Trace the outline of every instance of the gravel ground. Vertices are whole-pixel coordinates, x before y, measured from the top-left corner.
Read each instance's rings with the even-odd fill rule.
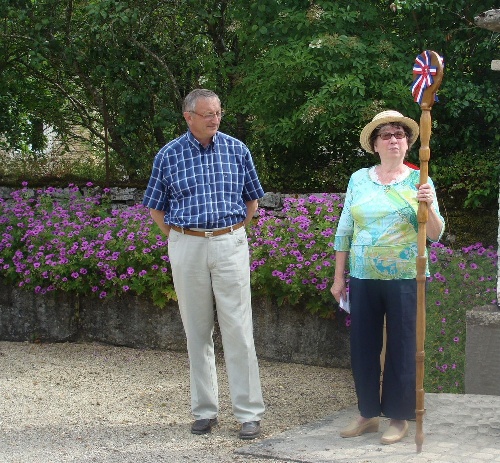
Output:
[[[219,424],[209,435],[195,436],[188,431],[192,420],[190,409],[188,357],[184,352],[142,350],[91,343],[32,344],[26,343],[0,342],[0,463],[42,463],[87,462],[111,463],[208,462],[236,462],[271,463],[279,460],[251,458],[233,453],[237,448],[259,441],[241,441],[237,436],[239,426],[232,414],[223,359],[218,359],[220,405]],[[260,360],[261,379],[267,410],[262,423],[262,439],[271,437],[291,428],[317,420],[355,403],[355,394],[350,370],[281,363]]]

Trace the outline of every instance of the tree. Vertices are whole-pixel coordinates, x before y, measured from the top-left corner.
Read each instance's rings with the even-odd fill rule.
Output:
[[[491,98],[497,85],[487,69],[494,49],[498,46],[498,38],[473,26],[472,17],[492,5],[491,1],[472,7],[471,2],[396,2],[391,8],[387,1],[367,1],[282,1],[280,11],[275,10],[275,2],[265,1],[249,5],[253,26],[239,29],[247,43],[258,43],[256,50],[239,68],[242,79],[232,96],[249,116],[252,148],[263,154],[260,158],[269,185],[309,190],[343,189],[353,168],[374,161],[358,151],[358,137],[361,127],[381,109],[393,108],[418,119],[420,111],[410,95],[413,59],[428,47],[444,55],[446,63],[446,77],[440,93],[441,104],[435,106],[436,123],[433,149],[438,156],[452,156],[464,141],[478,147],[474,134],[482,127],[488,127],[480,144],[481,149],[498,145],[492,121],[498,119],[500,107],[497,98]],[[475,108],[471,119],[470,109]]]
[[[55,106],[39,99],[38,104],[30,105],[29,95],[17,92],[22,110],[17,120],[39,120],[52,125],[60,137],[75,136],[81,137],[99,150],[106,141],[120,163],[125,166],[130,178],[144,177],[144,171],[149,169],[150,159],[164,143],[185,129],[180,109],[183,96],[201,81],[215,82],[212,47],[210,42],[199,30],[200,22],[189,2],[133,1],[98,0],[90,1],[57,0],[12,2],[2,0],[1,9],[5,24],[1,38],[6,50],[2,68],[8,69],[10,77],[4,84],[33,80],[34,84],[28,89],[45,88],[48,100],[54,96]],[[16,141],[11,135],[15,126],[12,122],[1,128],[9,145],[17,148],[22,139]],[[209,69],[208,75],[201,74],[199,69]],[[5,101],[8,111],[12,114],[9,101]]]
[[[1,133],[4,146],[40,152],[44,141],[39,132],[43,124],[53,126],[62,140],[77,136],[101,152],[106,141],[115,163],[125,166],[130,179],[144,180],[149,173],[151,159],[164,143],[186,130],[181,113],[181,100],[194,87],[212,88],[220,95],[227,114],[220,129],[244,140],[251,148],[266,187],[286,191],[343,191],[353,169],[374,163],[374,158],[359,150],[359,131],[377,112],[391,107],[417,119],[421,110],[411,97],[412,68],[415,57],[428,47],[445,56],[445,78],[439,92],[440,103],[433,106],[432,166],[444,165],[449,176],[439,178],[442,185],[458,183],[451,173],[464,171],[464,159],[473,159],[472,170],[484,160],[472,151],[498,153],[500,141],[494,122],[499,119],[498,76],[488,68],[499,43],[498,35],[473,26],[473,17],[493,7],[494,0],[471,1],[367,0],[265,0],[246,2],[231,0],[17,0],[0,0],[0,16],[3,20],[0,36]],[[491,186],[481,192],[489,197],[495,186],[494,170],[484,163],[475,175],[492,172]],[[469,192],[478,188],[476,181],[466,187]],[[410,155],[416,160],[416,150]]]

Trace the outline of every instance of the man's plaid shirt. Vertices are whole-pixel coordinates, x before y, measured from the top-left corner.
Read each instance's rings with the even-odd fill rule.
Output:
[[[152,172],[142,205],[148,208],[165,211],[165,223],[185,228],[202,228],[207,229],[228,227],[244,220],[246,216],[246,207],[245,202],[261,198],[264,192],[258,178],[250,152],[244,143],[218,131],[209,146],[204,149],[189,130],[185,134],[170,142],[159,151],[154,160]]]

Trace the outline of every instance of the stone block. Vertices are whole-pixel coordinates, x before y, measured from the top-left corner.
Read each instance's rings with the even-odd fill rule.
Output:
[[[134,204],[141,203],[144,195],[144,191],[136,188],[127,188],[113,187],[110,189],[111,199],[114,202],[123,202],[130,205]]]
[[[256,350],[259,357],[283,362],[340,368],[350,368],[350,354],[349,331],[345,325],[344,315],[337,314],[335,318],[326,319],[310,313],[303,307],[286,304],[280,306],[270,298],[262,297],[254,297],[252,301],[253,311],[254,335]]]
[[[492,9],[478,15],[474,19],[475,24],[479,27],[492,31],[496,32],[500,32],[500,9]]]
[[[497,305],[489,305],[475,308],[467,312],[466,319],[466,357],[465,380],[465,394],[500,395],[500,311]]]
[[[55,342],[76,340],[78,333],[78,311],[79,301],[77,296],[62,292],[52,292],[44,295],[40,295],[30,292],[14,288],[0,283],[0,339],[7,341],[32,341]]]
[[[147,298],[129,295],[103,299],[87,298],[81,309],[80,321],[81,331],[81,338],[85,340],[102,342],[114,345],[126,346],[136,348],[147,348],[163,350],[186,351],[186,343],[181,319],[177,304],[172,303],[163,308],[156,307]]]
[[[10,187],[2,186],[0,186],[0,198],[7,200],[10,200],[11,198],[11,193],[16,190]]]
[[[282,198],[281,194],[277,193],[270,192],[266,192],[264,196],[264,197],[259,200],[259,206],[263,208],[278,208],[282,206]]]

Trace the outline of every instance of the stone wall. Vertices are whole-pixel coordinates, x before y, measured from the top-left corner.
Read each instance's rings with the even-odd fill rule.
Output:
[[[475,307],[467,312],[466,331],[467,335],[466,348],[465,390],[466,394],[485,394],[500,395],[500,262],[499,260],[497,276],[497,304],[483,307]],[[496,32],[500,32],[500,9],[491,9],[474,18],[476,25],[482,28]],[[500,71],[500,60],[492,60],[491,68],[496,71]],[[499,225],[498,238],[498,249],[500,249],[500,227]],[[500,219],[500,194],[499,196],[499,221]]]
[[[109,194],[110,196],[112,206],[116,207],[125,206],[131,206],[142,202],[145,191],[145,189],[121,187],[112,187]],[[259,202],[259,206],[268,209],[280,209],[283,204],[283,199],[287,197],[300,197],[307,198],[310,194],[300,194],[294,195],[270,192],[266,192],[264,197]],[[11,193],[20,189],[4,186],[0,186],[0,198],[7,201],[11,199]],[[63,188],[61,193],[54,196],[64,197],[69,195],[69,189]],[[93,188],[84,187],[80,189],[82,196],[89,191],[93,191]],[[338,193],[338,197],[344,197],[345,193]],[[34,190],[27,189],[34,194]]]
[[[471,394],[500,395],[500,312],[495,304],[489,306],[477,307],[467,312],[467,330],[466,353],[465,384],[465,390],[466,394]]]
[[[19,341],[42,342],[91,341],[131,347],[186,351],[186,341],[177,305],[173,303],[164,308],[158,308],[143,297],[126,295],[113,299],[82,298],[62,292],[39,295],[3,284],[0,279],[0,341]],[[349,333],[342,319],[322,319],[299,307],[286,306],[278,307],[272,300],[265,298],[254,298],[253,305],[254,337],[258,356],[264,359],[329,367],[350,368]],[[222,351],[220,332],[216,329],[214,336],[217,350]]]
[[[480,14],[474,18],[474,21],[477,26],[490,31],[495,32],[500,32],[500,9],[491,9]],[[497,304],[500,310],[500,260],[498,266],[497,291]],[[500,60],[494,58],[491,63],[491,69],[495,71],[500,71]],[[499,224],[498,243],[498,249],[500,249],[500,226]],[[500,220],[500,194],[499,196],[499,222]],[[500,181],[499,183],[499,193],[500,191]]]

